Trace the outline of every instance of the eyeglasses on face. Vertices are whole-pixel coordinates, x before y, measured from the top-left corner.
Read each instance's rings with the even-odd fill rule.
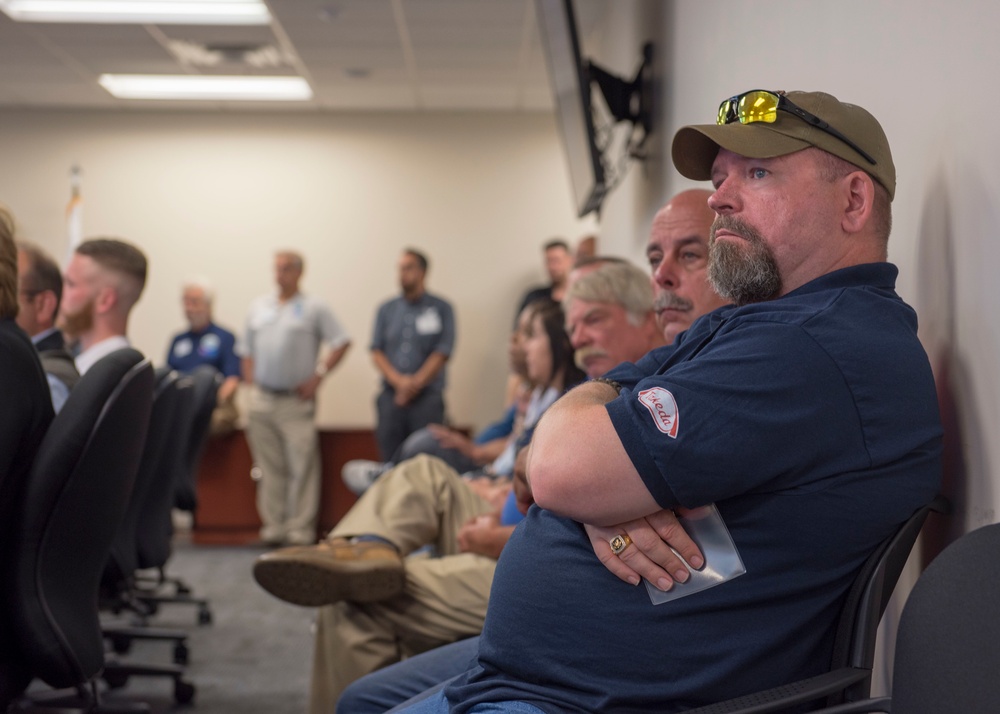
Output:
[[[748,124],[756,122],[774,123],[777,119],[777,111],[784,111],[794,115],[814,127],[823,131],[836,138],[854,150],[872,165],[877,165],[876,160],[847,137],[820,118],[796,105],[781,93],[756,89],[725,99],[720,105],[716,124],[722,125],[738,122],[742,124]]]

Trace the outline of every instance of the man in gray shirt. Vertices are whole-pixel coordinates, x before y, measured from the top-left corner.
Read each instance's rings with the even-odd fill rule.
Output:
[[[383,461],[391,461],[397,449],[411,433],[431,423],[443,423],[445,412],[443,393],[445,382],[445,366],[453,350],[455,335],[455,324],[452,306],[446,301],[425,291],[425,283],[428,261],[424,255],[414,249],[405,249],[402,255],[399,266],[402,295],[383,303],[378,310],[371,345],[373,361],[383,378],[382,389],[376,401],[378,418],[376,436]]]
[[[314,423],[316,393],[324,376],[341,361],[350,344],[350,339],[328,307],[319,300],[302,294],[298,287],[303,271],[303,259],[298,253],[283,251],[274,256],[278,292],[255,299],[249,311],[245,335],[237,350],[242,358],[243,380],[252,387],[249,400],[247,437],[255,463],[262,470],[256,499],[262,526],[260,537],[265,544],[310,544],[315,542],[320,490],[320,467],[318,441]],[[323,362],[317,362],[322,346],[328,349]]]

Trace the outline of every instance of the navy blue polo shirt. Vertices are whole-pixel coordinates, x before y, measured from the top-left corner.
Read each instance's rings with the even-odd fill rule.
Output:
[[[234,350],[235,344],[235,335],[211,322],[202,332],[188,331],[175,336],[168,351],[167,364],[173,369],[186,373],[193,371],[196,367],[206,364],[213,366],[225,377],[240,376],[240,361]]]
[[[580,524],[534,506],[504,550],[497,566],[477,666],[445,691],[456,713],[487,701],[526,701],[549,713],[614,711],[618,714],[679,711],[817,674],[829,667],[835,623],[844,596],[861,564],[881,541],[939,490],[941,434],[934,383],[926,355],[917,338],[915,313],[894,292],[895,267],[885,263],[856,266],[828,274],[779,299],[754,305],[721,308],[697,321],[671,346],[654,351],[637,363],[621,365],[607,375],[625,387],[607,407],[613,425],[648,489],[663,507],[716,503],[746,567],[745,575],[686,597],[653,606],[644,587],[633,587],[617,579],[599,563]]]

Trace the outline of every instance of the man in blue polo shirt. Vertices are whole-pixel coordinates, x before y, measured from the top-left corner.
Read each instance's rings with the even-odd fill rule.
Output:
[[[941,435],[932,373],[916,334],[916,315],[893,291],[897,269],[886,261],[895,173],[887,139],[873,115],[826,93],[752,91],[722,102],[717,125],[683,127],[673,139],[674,164],[686,178],[713,181],[709,204],[718,215],[711,236],[709,274],[715,289],[732,303],[700,318],[672,344],[573,390],[549,409],[535,433],[527,471],[536,502],[499,559],[477,659],[470,671],[406,712],[638,713],[678,711],[817,674],[829,665],[836,619],[846,591],[868,555],[917,509],[933,498],[939,486]],[[653,556],[663,570],[643,559],[657,538],[652,526],[671,522],[674,508],[714,504],[728,529],[746,572],[708,589],[670,600],[630,583],[633,570],[655,582],[675,567],[670,557]]]
[[[228,428],[235,427],[236,412],[233,401],[240,377],[240,359],[235,352],[235,337],[233,333],[215,324],[212,318],[214,294],[213,288],[206,279],[196,278],[184,283],[182,294],[183,311],[189,325],[188,330],[173,337],[167,355],[167,366],[180,372],[187,373],[202,365],[211,365],[225,378],[217,394],[217,407],[212,420],[213,434],[222,430],[220,421],[229,421]]]

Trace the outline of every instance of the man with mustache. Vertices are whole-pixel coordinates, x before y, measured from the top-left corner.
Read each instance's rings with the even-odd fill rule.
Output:
[[[596,258],[583,262],[573,271],[564,302],[568,328],[578,364],[594,379],[621,363],[638,361],[648,352],[671,342],[697,318],[726,303],[711,287],[708,280],[708,242],[715,214],[707,205],[711,191],[694,189],[678,193],[659,210],[653,221],[647,251],[651,272],[649,278],[639,269],[619,259]],[[479,646],[474,638],[449,645],[374,673],[347,688],[336,709],[345,714],[372,714],[388,710],[411,696],[463,672]],[[670,575],[651,562],[646,565],[633,559],[629,561],[668,590],[675,578],[680,582],[688,577],[687,570],[674,564]],[[694,557],[683,531],[675,530],[677,520],[662,524],[673,545]],[[527,510],[532,500],[530,490],[517,473],[514,482],[521,510]],[[638,581],[639,575],[623,561],[609,561],[617,575]]]
[[[672,144],[673,163],[686,178],[713,181],[709,206],[719,215],[710,240],[709,278],[717,292],[732,303],[697,320],[672,344],[572,390],[549,409],[534,434],[526,472],[536,501],[499,559],[476,661],[467,672],[427,698],[402,710],[410,713],[675,712],[816,675],[829,666],[837,616],[847,591],[865,559],[940,488],[941,433],[933,376],[916,332],[916,315],[893,290],[897,269],[886,261],[895,172],[887,138],[877,120],[864,109],[823,93],[750,91],[722,101],[717,124],[681,127]],[[746,571],[715,586],[667,599],[637,584],[636,572],[656,583],[656,566],[673,573],[677,557],[663,552],[660,536],[677,508],[715,505]]]
[[[141,295],[146,280],[147,262],[145,255],[135,246],[117,239],[101,238],[84,241],[78,246],[64,272],[63,294],[59,312],[58,325],[68,338],[77,341],[81,350],[75,360],[78,371],[82,376],[101,358],[130,344],[126,336],[129,314]]]

